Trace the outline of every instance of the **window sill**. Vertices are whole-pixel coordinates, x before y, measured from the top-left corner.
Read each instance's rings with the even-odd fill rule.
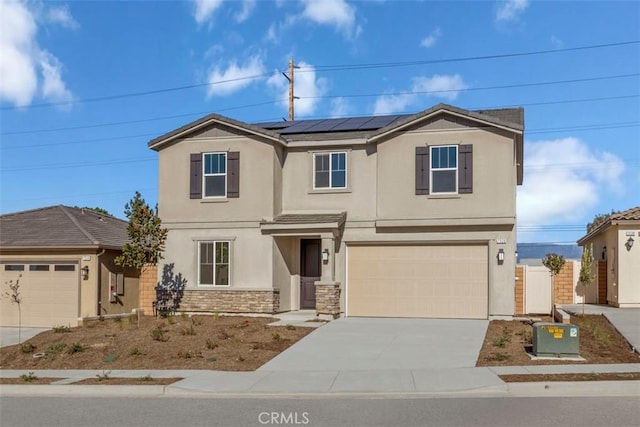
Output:
[[[225,197],[223,198],[204,198],[200,200],[200,203],[225,203],[229,201],[229,199]]]
[[[459,199],[462,197],[458,194],[431,194],[427,196],[429,200],[430,199]]]
[[[313,189],[308,192],[308,194],[323,194],[342,193],[351,193],[351,189],[349,188],[339,188],[335,189],[329,188],[324,188],[320,189]]]
[[[198,284],[195,289],[229,289],[231,285],[204,285]]]

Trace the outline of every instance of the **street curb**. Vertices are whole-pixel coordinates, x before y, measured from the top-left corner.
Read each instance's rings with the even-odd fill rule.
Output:
[[[588,381],[570,382],[558,381],[536,382],[507,383],[508,395],[516,397],[521,396],[542,397],[546,396],[553,397],[605,396],[630,396],[635,397],[640,396],[640,380],[626,380],[624,381]]]
[[[127,385],[43,385],[0,385],[0,396],[23,396],[27,395],[32,396],[36,395],[65,396],[75,396],[79,395],[87,397],[109,396],[114,397],[159,396],[164,395],[166,386],[160,385],[137,385],[133,386]]]

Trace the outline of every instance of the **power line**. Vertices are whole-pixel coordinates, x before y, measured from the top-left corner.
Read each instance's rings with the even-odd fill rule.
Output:
[[[302,99],[317,99],[340,98],[366,97],[411,95],[422,94],[435,94],[440,93],[503,89],[521,87],[526,87],[562,84],[613,79],[635,77],[640,76],[640,73],[594,77],[579,79],[526,83],[507,85],[473,88],[433,91],[423,91],[387,93],[363,94],[341,95],[328,95],[308,97],[299,97]],[[3,132],[0,135],[14,135],[53,132],[120,125],[153,121],[169,119],[202,114],[207,114],[210,112],[201,112],[144,119],[88,125],[70,127],[43,129],[33,129],[21,131]],[[283,100],[274,100],[240,106],[231,107],[215,111],[221,112],[272,104],[283,102]],[[639,95],[629,95],[629,97],[636,97]]]
[[[415,61],[393,62],[362,64],[324,65],[317,65],[313,67],[302,68],[297,72],[328,71],[334,71],[379,68],[408,66],[470,61],[506,58],[556,53],[613,47],[640,43],[640,40],[632,40],[623,42],[582,46],[567,48],[525,52],[468,57]]]

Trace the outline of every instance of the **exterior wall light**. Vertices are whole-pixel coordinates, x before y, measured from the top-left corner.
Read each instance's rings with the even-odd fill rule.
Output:
[[[634,239],[631,237],[629,237],[625,244],[626,247],[629,252],[633,246],[634,242]]]
[[[322,252],[322,261],[324,264],[328,264],[329,258],[329,250],[325,248]]]
[[[499,249],[497,255],[497,259],[498,265],[502,265],[504,263],[505,255],[505,254],[503,249]]]
[[[602,255],[602,260],[605,260],[606,258],[607,248],[608,247],[604,246],[602,252],[601,257]]]
[[[89,268],[88,266],[84,266],[84,267],[80,269],[81,275],[83,280],[88,280],[89,274]]]

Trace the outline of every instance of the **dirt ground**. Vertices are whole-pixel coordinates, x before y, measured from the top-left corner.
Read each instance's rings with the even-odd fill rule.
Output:
[[[142,317],[138,328],[136,317],[89,321],[83,327],[71,328],[56,328],[42,333],[19,345],[0,348],[0,369],[99,369],[107,371],[113,369],[206,369],[228,371],[253,371],[311,332],[312,328],[286,326],[272,327],[266,325],[277,319],[264,317],[216,316],[178,316],[164,318]]]
[[[527,321],[515,321],[495,320],[490,322],[476,366],[512,366],[535,365],[572,364],[601,364],[640,363],[640,355],[634,353],[630,345],[612,326],[603,315],[586,315],[584,316],[571,316],[571,323],[579,327],[579,353],[586,361],[548,360],[532,360],[527,353],[532,351],[532,323]],[[549,317],[542,321],[552,321]]]
[[[569,374],[526,374],[522,375],[516,374],[499,376],[504,382],[539,382],[562,381],[610,381],[633,380],[640,380],[640,372],[631,372],[629,373],[591,373]]]
[[[152,378],[148,377],[134,378],[112,377],[106,379],[102,379],[95,377],[97,378],[88,378],[68,385],[168,385],[181,380],[183,378]],[[62,378],[37,377],[28,381],[22,378],[0,378],[0,385],[47,385],[57,381],[62,380]]]

